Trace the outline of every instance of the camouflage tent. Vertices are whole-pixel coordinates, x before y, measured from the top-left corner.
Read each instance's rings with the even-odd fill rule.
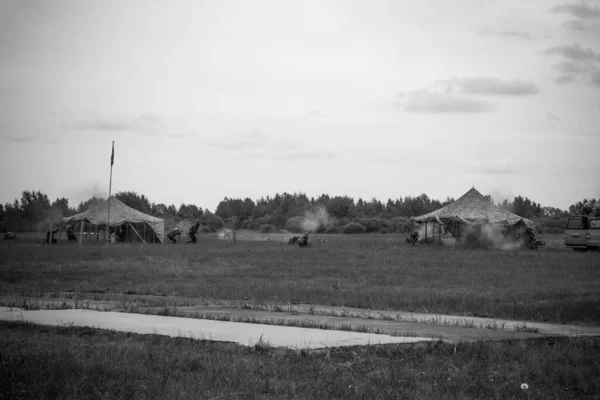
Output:
[[[89,223],[98,227],[104,227],[109,226],[113,228],[126,230],[127,232],[132,231],[132,237],[139,237],[148,243],[157,240],[162,243],[164,239],[164,220],[143,213],[128,206],[113,196],[110,196],[110,222],[108,213],[109,205],[109,201],[105,200],[92,207],[86,211],[76,215],[61,219],[65,223]]]
[[[501,232],[503,236],[518,239],[524,235],[535,236],[534,222],[507,211],[493,204],[473,187],[461,197],[454,202],[437,210],[421,216],[411,218],[413,222],[422,223],[434,221],[445,226],[447,232],[451,234],[459,241],[472,239],[472,237],[482,236],[482,232],[491,227]]]

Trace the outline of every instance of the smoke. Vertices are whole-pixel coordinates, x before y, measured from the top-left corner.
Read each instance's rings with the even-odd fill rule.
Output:
[[[524,232],[507,228],[500,225],[484,224],[467,225],[462,225],[460,229],[466,229],[466,231],[461,239],[461,243],[467,247],[481,247],[490,249],[509,250],[516,250],[522,246],[522,242],[518,239],[518,235],[524,234]]]
[[[304,220],[301,224],[303,231],[314,233],[318,231],[320,227],[324,227],[328,226],[331,220],[328,213],[325,208],[321,206],[317,208],[313,211],[309,211],[305,212]]]
[[[37,224],[36,228],[37,232],[45,232],[49,230],[51,226],[55,227],[59,227],[62,222],[62,218],[64,217],[62,210],[54,208],[44,211],[44,219]]]
[[[503,201],[506,200],[509,202],[512,202],[514,198],[514,193],[510,190],[499,189],[495,189],[489,192],[489,193],[495,204],[502,204]]]

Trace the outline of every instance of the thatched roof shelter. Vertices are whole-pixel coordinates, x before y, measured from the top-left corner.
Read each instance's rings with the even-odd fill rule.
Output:
[[[446,231],[460,241],[464,238],[474,238],[477,242],[485,236],[496,236],[501,235],[505,237],[512,236],[516,238],[521,236],[520,232],[524,232],[529,236],[535,235],[533,229],[535,222],[507,211],[493,204],[473,187],[461,197],[454,202],[437,210],[421,216],[411,218],[411,221],[422,224],[434,221],[446,227]],[[496,227],[497,233],[485,233],[490,230],[485,228],[485,226]],[[435,236],[435,230],[431,233]]]
[[[421,216],[410,218],[416,222],[422,222],[435,220],[445,223],[449,220],[464,220],[465,223],[487,223],[507,225],[509,226],[521,223],[528,227],[534,226],[534,222],[528,219],[519,216],[505,210],[500,207],[493,204],[474,188],[472,188],[461,197],[454,202],[437,210]]]

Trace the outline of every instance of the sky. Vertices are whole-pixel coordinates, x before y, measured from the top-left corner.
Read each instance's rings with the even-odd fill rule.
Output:
[[[390,0],[222,0],[186,1],[2,0],[0,10],[0,203],[11,202],[25,190],[40,190],[53,198],[68,197],[72,206],[93,196],[109,194],[111,143],[116,143],[111,192],[135,191],[160,204],[191,203],[213,211],[224,197],[254,199],[285,192],[317,197],[322,193],[385,200],[425,193],[433,199],[457,198],[473,187],[499,201],[522,194],[543,205],[564,208],[584,198],[600,198],[600,0],[583,2],[503,0],[408,1]]]

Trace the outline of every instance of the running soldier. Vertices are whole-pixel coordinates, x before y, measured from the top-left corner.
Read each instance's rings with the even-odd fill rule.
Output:
[[[167,237],[174,245],[176,242],[175,238],[178,237],[180,238],[181,236],[181,232],[176,226],[174,229],[170,231],[167,235]]]
[[[195,222],[197,223],[191,227],[188,234],[189,234],[190,240],[185,244],[190,243],[191,243],[195,244],[197,240],[196,237],[196,235],[198,232],[200,224],[199,222]]]
[[[68,224],[66,227],[66,232],[69,242],[77,242],[77,239],[74,233],[74,228],[72,224]]]
[[[49,228],[46,235],[46,240],[42,243],[45,244],[50,244],[50,240],[52,240],[52,244],[56,244],[57,243],[57,239],[54,238],[54,235],[60,230],[56,227],[54,227],[51,232]]]

